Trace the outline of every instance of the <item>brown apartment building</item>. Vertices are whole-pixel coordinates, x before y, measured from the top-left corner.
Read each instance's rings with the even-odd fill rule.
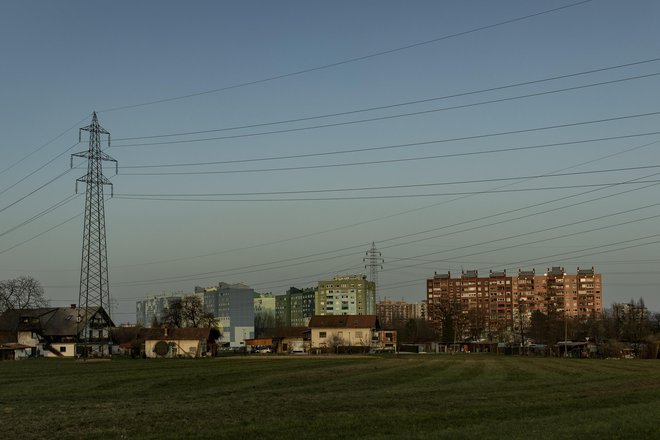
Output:
[[[413,319],[426,319],[426,301],[424,301],[413,303],[409,303],[403,300],[391,300],[385,299],[376,303],[376,314],[382,326],[385,326],[403,322]]]
[[[428,318],[432,325],[440,331],[444,322],[450,319],[453,326],[459,325],[461,336],[468,335],[474,337],[487,333],[491,335],[516,331],[523,319],[528,319],[533,311],[538,310],[545,314],[563,317],[587,318],[593,316],[602,317],[602,276],[591,269],[577,269],[577,274],[567,274],[563,267],[551,267],[543,274],[536,274],[535,270],[527,271],[519,270],[516,275],[510,275],[503,271],[492,271],[481,277],[476,270],[462,271],[459,277],[452,277],[450,272],[437,274],[427,280],[427,296]]]

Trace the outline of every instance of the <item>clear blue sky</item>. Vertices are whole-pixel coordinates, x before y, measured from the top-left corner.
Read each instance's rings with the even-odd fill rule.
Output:
[[[150,294],[241,281],[263,292],[283,293],[288,286],[306,287],[335,274],[364,272],[362,257],[374,240],[386,263],[380,275],[381,297],[422,300],[426,279],[436,271],[537,269],[560,265],[573,274],[577,267],[594,267],[605,276],[604,303],[643,297],[652,310],[660,310],[658,202],[660,151],[659,115],[635,116],[660,111],[658,95],[660,56],[659,2],[598,0],[498,26],[489,26],[566,5],[571,1],[517,1],[209,2],[4,2],[0,14],[0,121],[0,280],[29,274],[42,282],[54,306],[77,302],[82,234],[82,216],[55,227],[83,211],[84,195],[68,200],[83,169],[74,169],[26,196],[69,169],[69,154],[87,149],[85,142],[77,146],[77,128],[88,124],[94,109],[114,140],[107,152],[119,161],[120,174],[113,177],[115,197],[105,203],[111,288],[117,322],[134,322],[135,300]],[[437,41],[304,73],[155,104],[130,106],[220,89],[312,69],[432,40]],[[458,94],[465,95],[351,114],[249,128],[227,129],[392,105]],[[645,61],[635,65],[480,93],[464,93]],[[476,136],[623,117],[631,118],[485,137]],[[221,129],[215,132],[161,138],[125,139]],[[320,127],[316,126],[397,115],[377,121]],[[379,147],[472,137],[473,138],[385,149]],[[515,148],[519,150],[449,157],[445,156]],[[368,151],[308,156],[355,149]],[[147,165],[203,164],[152,168]],[[203,138],[207,141],[163,143]],[[562,176],[531,178],[561,172]]]

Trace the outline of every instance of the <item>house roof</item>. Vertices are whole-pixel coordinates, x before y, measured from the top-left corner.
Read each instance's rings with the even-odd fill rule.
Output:
[[[102,319],[107,320],[109,325],[113,325],[107,313],[101,307],[77,308],[61,307],[63,308],[57,308],[14,309],[5,311],[0,317],[0,334],[11,334],[15,336],[18,331],[35,331],[47,337],[77,336],[78,330],[85,327],[88,320],[100,314]],[[80,316],[80,326],[78,323],[78,316]]]
[[[378,319],[376,315],[318,315],[312,317],[309,324],[309,328],[378,328],[380,327]]]
[[[4,344],[0,344],[0,349],[10,350],[14,350],[31,348],[30,346],[18,343],[8,343]]]

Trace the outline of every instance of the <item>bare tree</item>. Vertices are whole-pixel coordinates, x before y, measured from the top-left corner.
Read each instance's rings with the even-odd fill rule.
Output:
[[[215,327],[217,323],[217,319],[210,313],[205,313],[202,301],[198,296],[186,296],[182,299],[177,299],[170,302],[167,312],[163,318],[163,324],[171,328],[194,327]]]
[[[44,290],[37,280],[29,276],[23,276],[13,279],[0,281],[0,313],[13,309],[21,309],[43,307],[48,307],[48,302],[44,295]]]
[[[202,300],[197,296],[185,296],[182,301],[182,315],[185,326],[190,327],[199,327],[201,324],[202,318],[204,314],[204,310]]]
[[[166,313],[163,317],[162,322],[165,326],[172,328],[180,328],[184,326],[183,309],[183,303],[180,299],[176,299],[169,302],[168,308]]]

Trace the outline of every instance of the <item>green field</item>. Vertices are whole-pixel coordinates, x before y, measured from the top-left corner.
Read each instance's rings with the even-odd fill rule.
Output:
[[[384,357],[246,357],[193,360],[118,360],[85,363],[68,360],[33,360],[0,362],[0,433],[1,438],[105,438],[226,438],[366,439],[548,438],[660,438],[660,361],[644,360],[584,360],[475,355],[403,355]]]

